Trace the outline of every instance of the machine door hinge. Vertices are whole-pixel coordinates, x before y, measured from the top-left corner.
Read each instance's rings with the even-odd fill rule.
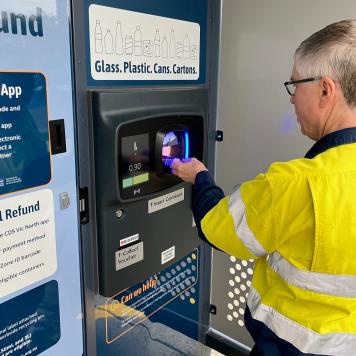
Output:
[[[210,304],[210,312],[209,310],[210,314],[216,315],[217,313],[217,309],[216,305]]]
[[[83,225],[88,223],[89,221],[89,212],[88,193],[88,188],[86,187],[82,187],[84,188],[80,188],[79,193],[79,198],[80,218],[80,223]]]
[[[215,136],[216,141],[221,142],[223,141],[223,135],[224,137],[223,131],[219,130],[217,130]]]

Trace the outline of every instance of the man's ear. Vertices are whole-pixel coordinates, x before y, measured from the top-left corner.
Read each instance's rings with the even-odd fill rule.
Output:
[[[324,108],[329,104],[335,100],[336,90],[336,85],[334,81],[329,77],[323,77],[321,80],[320,108]]]

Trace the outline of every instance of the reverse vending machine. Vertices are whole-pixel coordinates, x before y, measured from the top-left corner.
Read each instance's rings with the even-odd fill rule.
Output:
[[[173,159],[189,160],[193,156],[204,162],[213,174],[216,134],[216,111],[220,0],[73,0],[33,1],[15,0],[10,3],[0,0],[0,193],[0,355],[93,355],[201,355],[209,320],[210,250],[198,237],[191,209],[193,187],[170,173]]]
[[[171,173],[170,165],[175,158],[184,160],[195,157],[203,161],[213,173],[216,130],[216,85],[220,3],[208,0],[164,0],[144,2],[137,0],[81,0],[73,4],[77,118],[82,129],[78,136],[83,250],[83,264],[86,317],[86,347],[93,352],[107,355],[147,353],[151,355],[174,353],[178,350],[192,355],[201,353],[209,318],[210,249],[198,237],[192,213],[192,185],[183,182]]]

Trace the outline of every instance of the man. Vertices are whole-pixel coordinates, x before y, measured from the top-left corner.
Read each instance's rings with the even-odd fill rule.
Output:
[[[285,83],[303,134],[317,141],[304,158],[282,163],[273,163],[266,173],[244,183],[230,196],[225,197],[221,189],[216,186],[203,164],[194,158],[186,162],[174,160],[171,171],[187,182],[195,183],[193,209],[200,236],[214,246],[241,259],[255,259],[255,269],[251,288],[249,292],[245,316],[246,326],[254,339],[253,355],[301,355],[305,354],[332,355],[356,355],[356,83],[356,20],[346,20],[332,24],[317,32],[301,43],[295,54],[291,81]]]

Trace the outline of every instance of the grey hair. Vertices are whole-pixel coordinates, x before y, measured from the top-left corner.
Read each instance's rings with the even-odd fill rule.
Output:
[[[348,105],[353,108],[356,107],[356,19],[344,20],[329,25],[315,33],[301,43],[297,49],[294,56],[295,66],[296,70],[304,77],[319,77],[328,76],[339,82],[344,96]]]

